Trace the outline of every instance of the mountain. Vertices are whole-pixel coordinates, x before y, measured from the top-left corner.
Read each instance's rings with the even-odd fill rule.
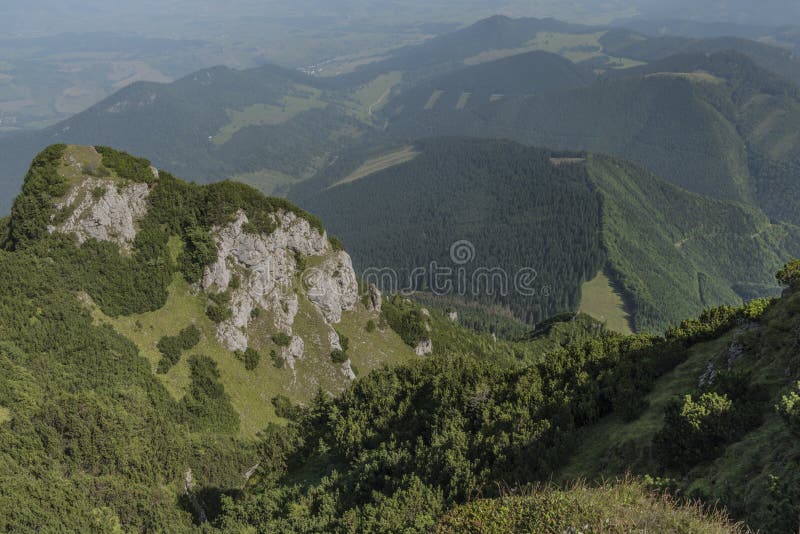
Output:
[[[766,26],[747,24],[674,19],[637,19],[618,21],[614,24],[651,36],[673,35],[692,38],[739,37],[775,45],[792,50],[796,52],[800,51],[800,27],[786,24],[783,20],[780,26]]]
[[[661,335],[618,335],[587,315],[572,313],[553,318],[515,341],[463,329],[454,310],[428,310],[399,294],[389,296],[359,282],[339,241],[328,237],[320,220],[286,201],[265,196],[234,181],[202,186],[184,182],[140,159],[107,147],[53,145],[35,157],[10,216],[0,222],[0,527],[6,531],[243,531],[459,531],[479,519],[500,526],[552,526],[612,524],[625,531],[649,524],[713,533],[737,528],[724,516],[651,494],[666,487],[729,506],[734,518],[769,532],[793,532],[800,503],[797,493],[797,320],[800,315],[800,262],[789,263],[777,275],[786,288],[781,298],[713,309]],[[634,174],[635,168],[605,157],[546,152],[497,141],[511,169],[539,168],[562,180],[574,199],[586,198],[601,171]],[[525,488],[529,484],[582,474],[615,478],[627,469],[660,477],[623,478],[612,484]],[[685,194],[674,201],[689,211],[742,218],[740,206]],[[468,152],[493,167],[490,152],[476,141],[448,140],[454,158]],[[653,178],[648,193],[654,206],[681,192]],[[377,177],[369,175],[350,183],[369,183]],[[633,187],[624,177],[607,182]]]
[[[770,274],[800,251],[800,227],[771,221],[757,210],[738,203],[710,199],[681,189],[630,163],[609,156],[541,150],[503,141],[455,138],[430,140],[368,152],[355,152],[293,191],[290,198],[326,220],[331,230],[346,242],[359,272],[382,278],[385,268],[393,269],[394,278],[383,283],[434,291],[446,280],[460,297],[508,307],[520,318],[533,323],[565,311],[581,310],[589,299],[582,295],[583,286],[604,271],[614,284],[599,288],[607,294],[621,294],[632,325],[637,331],[659,331],[708,307],[776,293],[777,287]],[[524,269],[533,269],[530,287],[514,287],[514,277]],[[451,247],[466,241],[470,248],[466,263],[454,256]],[[437,281],[431,262],[451,270]],[[507,288],[493,275],[502,271]],[[466,285],[457,278],[466,275]]]
[[[362,61],[367,63],[346,74],[325,78],[269,65],[242,71],[221,67],[202,70],[169,84],[134,83],[92,107],[48,129],[0,137],[0,213],[8,210],[31,158],[51,143],[107,144],[146,156],[161,167],[202,182],[230,178],[246,182],[269,194],[285,194],[295,184],[309,178],[349,148],[370,144],[378,137],[413,139],[435,135],[472,135],[477,131],[528,143],[567,149],[580,148],[613,153],[635,161],[682,186],[708,177],[711,183],[699,192],[722,187],[731,198],[747,199],[753,188],[744,174],[757,173],[780,184],[764,188],[764,195],[780,194],[764,200],[760,207],[792,197],[795,162],[790,155],[797,143],[790,133],[794,101],[769,99],[766,108],[757,100],[759,117],[742,116],[744,102],[729,105],[726,94],[707,96],[707,90],[676,88],[660,78],[645,88],[619,86],[594,80],[595,72],[613,79],[644,63],[657,62],[677,53],[702,55],[732,49],[740,51],[741,63],[749,61],[790,80],[800,81],[800,63],[785,50],[746,40],[650,37],[623,29],[569,24],[551,19],[512,19],[498,15],[463,29]],[[755,128],[754,135],[771,137],[773,122],[778,121],[777,155],[744,149],[732,128]],[[784,218],[794,206],[769,207],[769,215]],[[534,113],[523,108],[540,97],[545,110]],[[593,108],[586,110],[567,100],[584,96]],[[677,161],[664,152],[673,145],[683,155]],[[697,147],[710,147],[710,155],[698,154]],[[657,128],[645,129],[648,120],[658,120]]]
[[[758,206],[775,219],[798,223],[797,187],[796,172],[800,147],[792,125],[796,123],[799,100],[797,87],[761,69],[745,56],[732,51],[709,55],[680,55],[608,76],[588,86],[530,96],[479,102],[461,109],[436,105],[412,107],[401,95],[384,108],[390,136],[405,139],[423,136],[448,135],[507,138],[528,144],[563,149],[582,149],[613,154],[633,161],[684,188],[706,195],[749,203]]]
[[[450,532],[474,531],[562,531],[575,526],[605,532],[628,532],[635,528],[693,532],[794,532],[798,525],[798,378],[797,337],[800,297],[800,263],[794,261],[779,277],[791,286],[781,299],[755,301],[744,307],[712,309],[661,336],[621,336],[606,333],[593,340],[548,352],[535,364],[511,369],[484,356],[477,359],[457,352],[370,374],[339,398],[318,403],[299,418],[296,426],[264,436],[271,474],[251,480],[240,499],[229,501],[220,521],[223,528],[235,531],[254,526],[267,531],[336,531],[350,527],[369,532],[399,530]],[[726,506],[738,524],[734,524],[719,507]],[[446,318],[432,315],[433,327]],[[587,475],[592,483],[573,482]]]
[[[548,92],[560,91],[584,86],[594,81],[594,73],[578,66],[562,56],[545,51],[533,51],[460,69],[417,84],[390,101],[389,106],[399,109],[399,113],[403,113],[403,109],[411,110],[444,108],[462,110],[477,102],[482,103],[504,98],[519,97]]]
[[[329,92],[324,82],[298,72],[271,66],[242,71],[220,67],[200,71],[170,84],[135,83],[85,111],[57,125],[38,132],[7,137],[2,152],[4,200],[9,203],[25,170],[25,161],[49,144],[63,142],[82,144],[109,144],[146,155],[160,166],[202,181],[258,172],[262,188],[276,187],[311,174],[329,153],[369,126],[353,117],[335,95]]]

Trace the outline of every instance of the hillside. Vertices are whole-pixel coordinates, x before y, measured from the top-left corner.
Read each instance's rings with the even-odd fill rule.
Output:
[[[585,531],[627,532],[635,528],[671,532],[748,532],[747,527],[778,533],[793,533],[798,525],[796,429],[798,412],[796,334],[798,323],[798,262],[781,272],[781,280],[794,286],[779,300],[755,301],[742,308],[724,307],[708,311],[661,336],[620,336],[609,333],[547,353],[534,363],[510,368],[489,358],[476,359],[458,352],[371,374],[336,400],[320,400],[300,417],[288,435],[276,429],[264,438],[272,474],[253,479],[241,496],[225,501],[218,525],[233,531],[251,526],[272,531],[398,530],[454,532],[559,531],[577,526]],[[626,465],[651,476],[595,485],[570,482],[584,475],[618,477]],[[710,506],[729,506],[735,520],[747,521],[735,525],[719,513],[704,517]],[[540,486],[556,474],[566,482],[555,486]],[[704,499],[688,502],[680,496]]]
[[[134,153],[145,154],[160,167],[205,182],[222,177],[242,176],[257,181],[262,189],[270,191],[312,174],[330,153],[370,126],[355,117],[359,104],[345,100],[340,94],[330,91],[325,82],[298,72],[271,66],[242,71],[221,67],[199,71],[170,84],[136,83],[118,92],[85,111],[42,131],[11,136],[5,139],[1,153],[4,212],[13,198],[30,159],[47,145],[58,142],[113,145]]]
[[[286,532],[456,529],[478,515],[497,525],[541,520],[519,512],[513,501],[471,500],[480,490],[483,499],[502,497],[501,488],[519,488],[525,507],[545,507],[557,525],[579,518],[592,525],[601,515],[620,526],[669,524],[715,532],[730,525],[722,515],[707,516],[677,501],[655,500],[650,491],[678,487],[710,503],[718,499],[753,527],[781,533],[794,530],[798,506],[793,431],[796,421],[798,263],[791,263],[779,273],[779,282],[788,286],[782,299],[711,310],[664,335],[621,336],[584,314],[560,315],[514,341],[463,329],[451,310],[428,310],[400,295],[382,297],[376,289],[359,284],[347,254],[326,234],[319,220],[285,201],[263,196],[241,184],[192,185],[150,166],[150,162],[108,148],[53,145],[34,159],[11,215],[0,224],[4,236],[0,264],[0,529],[11,531],[148,530],[229,532],[250,529]],[[549,152],[499,142],[534,168],[560,172],[577,200],[600,168],[609,174],[616,160],[589,155],[583,164],[562,154],[553,168]],[[569,484],[565,489],[527,486],[550,478],[620,474],[625,467],[660,476],[595,487]],[[656,187],[676,195],[674,188],[653,178],[653,184],[629,178],[636,168],[622,166],[617,182],[628,188],[639,182],[657,204]],[[692,197],[699,203],[686,209],[735,216],[736,205]],[[463,146],[490,163],[471,141],[456,140],[451,149]],[[664,400],[683,392],[697,396],[673,402]],[[508,158],[510,167],[524,169],[521,159]],[[640,511],[652,507],[645,524]],[[351,185],[373,181],[368,175]]]
[[[797,463],[800,453],[797,446],[798,342],[800,303],[795,265],[795,291],[785,291],[783,298],[769,306],[759,321],[743,320],[721,335],[711,336],[692,346],[685,361],[656,380],[644,400],[641,414],[631,418],[611,415],[586,428],[573,457],[559,474],[560,479],[569,480],[576,476],[595,478],[612,476],[629,471],[652,474],[660,487],[709,502],[720,499],[735,516],[751,518],[751,526],[760,526],[766,532],[792,532],[797,529],[800,510]],[[688,320],[684,327],[693,328]]]
[[[800,103],[797,87],[782,80],[757,66],[744,55],[726,52],[710,55],[689,55],[679,56],[600,80],[586,87],[525,97],[502,99],[462,109],[440,106],[386,108],[389,134],[401,139],[435,135],[465,135],[511,139],[528,144],[568,150],[582,149],[616,155],[634,162],[686,189],[713,197],[740,201],[756,205],[773,218],[797,224],[799,212],[796,173],[799,163],[800,144],[794,128]]]
[[[227,177],[248,183],[268,194],[282,194],[352,148],[385,136],[406,140],[435,135],[491,135],[543,146],[609,152],[631,159],[685,187],[708,178],[701,193],[729,187],[731,197],[747,199],[757,187],[771,216],[788,218],[795,206],[774,205],[797,195],[791,177],[798,165],[794,153],[798,141],[792,137],[796,101],[767,93],[756,95],[752,108],[742,109],[746,102],[727,103],[728,95],[709,95],[683,80],[653,79],[613,83],[600,81],[586,88],[596,72],[609,75],[677,54],[704,54],[734,49],[741,57],[790,80],[800,81],[800,63],[781,49],[746,40],[649,37],[621,29],[570,24],[551,19],[514,19],[497,16],[412,46],[353,60],[359,67],[349,73],[325,78],[269,65],[242,71],[221,67],[202,70],[169,84],[134,83],[90,108],[42,131],[0,136],[0,214],[8,211],[31,157],[52,143],[107,144],[146,156],[163,169],[204,182]],[[775,149],[749,149],[764,139],[773,140]],[[748,184],[748,174],[770,182],[770,186]],[[674,147],[680,158],[670,158],[664,147]],[[756,137],[741,140],[737,128]],[[556,53],[574,66],[551,56]]]
[[[194,186],[150,166],[149,162],[105,147],[53,145],[35,158],[10,217],[0,220],[3,245],[0,256],[0,529],[7,531],[113,529],[186,531],[205,516],[219,513],[220,496],[240,491],[262,463],[255,438],[297,416],[301,407],[341,393],[360,375],[454,349],[517,367],[572,340],[589,339],[603,329],[586,316],[555,325],[526,342],[498,341],[461,329],[447,317],[419,310],[400,299],[382,300],[378,292],[359,285],[347,254],[327,238],[319,220],[280,199],[268,198],[239,183]]]
[[[427,269],[423,278],[412,281],[414,289],[430,289],[435,280],[428,268],[431,262],[450,269],[450,287],[457,288],[460,268],[468,280],[478,280],[477,292],[471,285],[456,296],[509,308],[522,320],[538,322],[563,311],[575,311],[582,306],[581,286],[601,271],[608,271],[623,299],[636,331],[659,331],[708,307],[776,293],[777,287],[770,274],[800,250],[800,228],[785,224],[773,224],[761,212],[738,204],[714,200],[679,189],[634,165],[606,156],[556,153],[501,141],[457,139],[439,139],[415,143],[410,161],[376,157],[374,152],[344,158],[314,180],[296,189],[292,197],[307,209],[323,217],[348,246],[359,272],[380,274],[383,268],[396,269],[398,284],[408,284],[413,268]],[[535,271],[529,292],[514,291],[512,277],[526,267]],[[454,263],[450,245],[466,240],[472,246],[468,263]],[[508,290],[504,295],[499,280],[480,275],[497,267],[507,274]],[[397,148],[383,147],[388,154],[396,153]],[[357,170],[357,179],[347,180]],[[374,163],[365,167],[362,160]]]
[[[433,110],[441,109],[462,110],[477,103],[487,103],[502,99],[570,89],[585,86],[595,79],[591,70],[581,68],[562,56],[548,52],[534,51],[471,66],[417,84],[389,102],[383,111],[391,115],[420,109]]]

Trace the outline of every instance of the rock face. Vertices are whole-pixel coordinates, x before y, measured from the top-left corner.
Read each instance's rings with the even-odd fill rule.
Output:
[[[288,347],[283,347],[281,356],[289,367],[293,370],[295,369],[295,362],[303,357],[305,347],[304,342],[299,336],[294,336],[291,341]]]
[[[128,248],[135,238],[137,230],[136,223],[146,214],[149,191],[147,184],[139,183],[120,185],[106,179],[93,178],[85,180],[74,188],[65,199],[54,206],[60,211],[72,210],[64,222],[49,227],[49,232],[75,233],[80,243],[93,238],[98,240],[114,242],[124,248]]]
[[[358,284],[349,255],[341,251],[325,260],[319,267],[307,270],[304,274],[304,281],[307,286],[307,294],[309,299],[322,313],[328,323],[339,323],[342,311],[352,309],[358,298]]]
[[[433,353],[433,345],[431,339],[425,339],[420,341],[415,348],[415,353],[419,356],[424,356]]]
[[[380,313],[382,308],[382,295],[378,287],[374,284],[369,284],[369,303],[368,310]]]
[[[275,331],[293,336],[292,328],[299,309],[299,298],[295,282],[299,276],[297,256],[325,257],[319,266],[308,270],[303,277],[308,298],[317,308],[327,323],[339,323],[343,310],[352,309],[357,300],[358,292],[356,278],[350,258],[346,253],[332,250],[326,235],[311,227],[308,221],[289,212],[280,211],[274,216],[278,227],[269,235],[249,234],[242,229],[248,221],[245,212],[239,212],[235,220],[225,227],[214,229],[218,251],[217,261],[206,269],[202,282],[205,291],[226,291],[235,275],[239,280],[239,286],[231,289],[231,318],[217,325],[217,338],[230,350],[245,350],[250,342],[248,330],[255,309],[265,310],[272,315]],[[295,361],[303,357],[304,341],[298,336],[294,336],[289,346],[282,349],[282,356],[289,367],[294,368]],[[338,344],[338,335],[332,330],[331,345]]]

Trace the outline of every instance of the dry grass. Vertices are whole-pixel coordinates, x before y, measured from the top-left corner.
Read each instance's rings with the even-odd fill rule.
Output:
[[[0,425],[7,422],[11,420],[11,414],[9,409],[5,407],[1,406],[0,407]]]
[[[682,502],[665,493],[651,492],[642,481],[627,478],[593,487],[579,480],[564,489],[549,485],[539,485],[515,494],[498,498],[477,500],[455,509],[443,518],[436,529],[436,533],[507,533],[511,532],[582,533],[678,533],[719,534],[726,533],[743,534],[750,531],[744,526],[730,521],[725,511],[707,507],[698,502]]]

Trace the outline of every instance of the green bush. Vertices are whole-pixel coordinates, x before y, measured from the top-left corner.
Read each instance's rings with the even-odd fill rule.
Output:
[[[209,232],[199,227],[195,226],[188,229],[185,234],[183,251],[178,259],[178,265],[186,280],[192,283],[198,282],[202,278],[205,267],[213,263],[217,258],[217,249],[216,244]]]
[[[345,352],[349,349],[349,338],[337,330],[336,330],[342,350]]]
[[[427,332],[425,326],[425,317],[420,311],[403,303],[399,296],[385,300],[382,309],[382,316],[391,328],[400,335],[401,339],[408,345],[415,348],[419,343],[427,337]]]
[[[142,158],[135,157],[127,153],[103,146],[96,146],[95,149],[102,155],[103,166],[113,170],[122,178],[136,182],[153,183],[156,179],[150,168],[151,164],[149,160]]]
[[[287,347],[291,344],[292,337],[282,332],[271,335],[272,340],[278,347]]]
[[[193,348],[200,342],[200,332],[195,325],[191,325],[184,329],[176,336],[165,336],[160,339],[157,346],[162,355],[157,368],[158,372],[162,374],[168,372],[170,368],[177,364],[183,351]]]
[[[238,351],[235,353],[236,357],[244,363],[246,369],[250,371],[256,369],[260,361],[261,356],[259,352],[252,348],[248,347],[245,351]]]
[[[785,421],[788,426],[796,433],[800,434],[800,382],[798,382],[789,393],[783,396],[775,408],[778,413]]]
[[[733,403],[728,396],[710,392],[702,394],[696,401],[691,395],[687,395],[681,400],[674,400],[665,409],[665,421],[663,429],[653,438],[654,450],[662,465],[673,468],[686,468],[718,456],[726,444],[730,442],[737,433],[736,415]]]
[[[270,357],[274,367],[278,369],[282,369],[285,363],[283,357],[279,356],[276,350],[272,349],[270,352]]]
[[[371,333],[375,331],[376,329],[376,324],[374,320],[371,319],[367,321],[365,329],[366,329],[366,332]]]
[[[53,199],[63,196],[67,191],[67,184],[63,177],[58,174],[58,165],[67,147],[63,144],[57,144],[46,148],[35,157],[24,180],[21,194],[16,198],[12,207],[8,238],[9,244],[5,247],[17,249],[25,246],[47,235],[47,229],[53,209]]]
[[[277,395],[279,396],[273,397],[271,401],[274,407],[276,415],[285,419],[294,420],[298,419],[302,412],[301,408],[292,404],[291,400],[287,397],[283,395]]]
[[[795,259],[785,265],[776,275],[776,277],[780,283],[794,289],[800,287],[800,260]]]
[[[215,323],[221,323],[231,318],[232,316],[232,311],[229,307],[212,304],[206,310],[206,314],[209,319]]]
[[[341,364],[347,361],[348,357],[345,351],[337,349],[334,349],[331,353],[331,358],[334,363]]]
[[[239,416],[233,407],[221,381],[216,362],[205,356],[192,356],[189,360],[191,384],[187,393],[181,401],[186,421],[192,430],[199,431],[208,429],[215,432],[230,433],[236,433],[239,428]]]

